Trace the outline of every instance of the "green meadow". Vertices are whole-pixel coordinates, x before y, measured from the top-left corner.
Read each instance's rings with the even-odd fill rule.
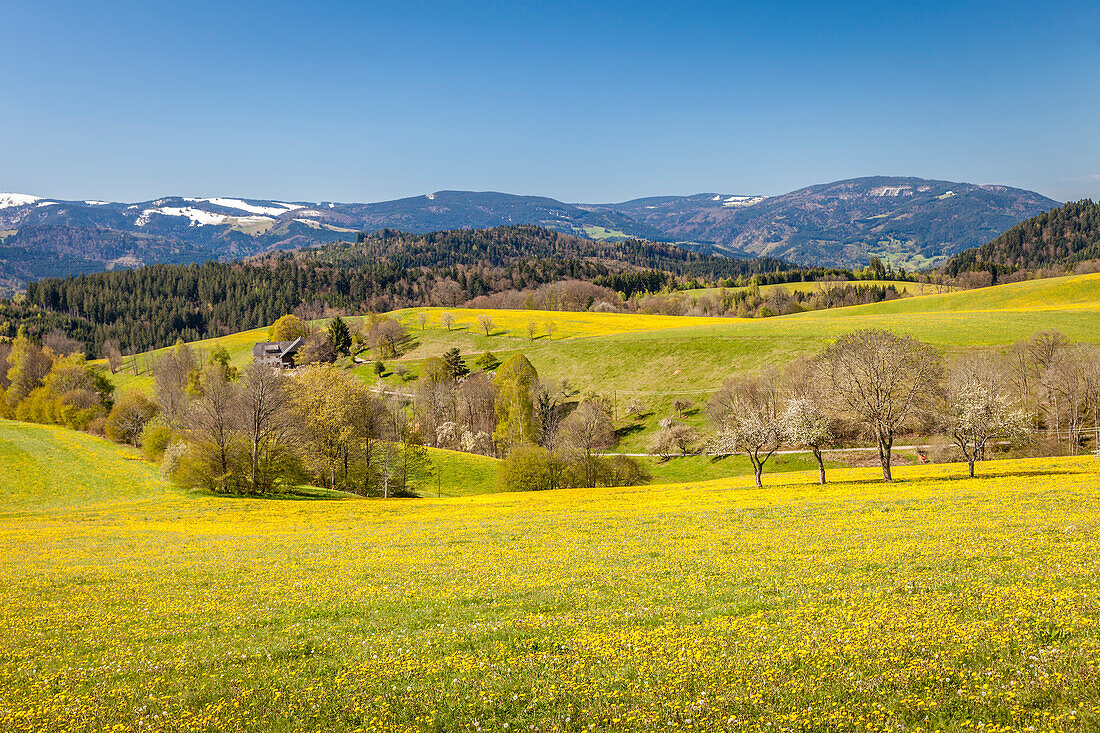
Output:
[[[860,328],[880,328],[907,333],[951,352],[966,348],[1002,348],[1055,325],[1072,340],[1100,342],[1100,273],[1014,283],[982,289],[910,297],[888,302],[757,319],[686,317],[627,314],[421,308],[398,311],[390,314],[405,323],[416,345],[399,360],[386,362],[385,384],[394,389],[411,392],[421,361],[455,346],[470,359],[490,350],[500,358],[520,351],[530,359],[543,379],[563,379],[580,392],[597,392],[611,396],[623,425],[620,451],[644,452],[660,418],[670,414],[675,397],[688,398],[694,402],[685,419],[690,425],[703,426],[705,400],[725,379],[740,372],[783,365],[800,356],[816,353],[841,334]],[[225,345],[237,366],[248,364],[254,342],[266,338],[265,328],[197,342],[195,347],[205,350]],[[114,378],[119,389],[150,389],[149,377],[124,370]],[[371,363],[355,366],[354,372],[369,383],[378,380]],[[644,407],[641,419],[629,420],[625,414],[632,400]],[[495,323],[487,336],[479,327],[478,316],[489,315]],[[447,311],[456,319],[452,329],[444,328],[438,316]],[[149,355],[140,355],[128,363],[149,364]],[[393,371],[400,364],[408,371],[403,378]],[[427,314],[425,326],[420,328],[418,314]],[[531,338],[529,323],[537,328]]]

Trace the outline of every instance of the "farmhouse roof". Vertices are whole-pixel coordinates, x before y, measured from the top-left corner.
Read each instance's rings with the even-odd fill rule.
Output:
[[[254,358],[278,356],[282,357],[295,353],[304,340],[300,337],[292,341],[268,342],[259,342],[254,345],[253,353]]]

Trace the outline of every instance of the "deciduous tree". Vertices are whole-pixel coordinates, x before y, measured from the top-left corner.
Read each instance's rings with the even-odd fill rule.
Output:
[[[710,405],[711,417],[719,426],[709,445],[709,452],[713,454],[729,454],[743,452],[748,456],[753,466],[756,485],[761,488],[763,466],[780,445],[782,435],[780,419],[782,412],[779,382],[774,372],[768,371],[764,375],[728,379],[712,399]]]
[[[844,334],[825,351],[822,364],[831,390],[841,408],[852,418],[860,423],[877,442],[884,481],[892,481],[891,454],[894,439],[907,423],[920,415],[932,413],[942,384],[943,374],[942,358],[934,348],[913,338],[878,329],[867,329]]]
[[[494,437],[503,455],[518,445],[537,442],[537,433],[534,417],[533,394],[538,382],[538,376],[534,367],[526,357],[521,354],[515,354],[500,365],[496,373],[495,383],[497,387],[496,408],[498,422]]]
[[[292,341],[300,337],[306,337],[309,333],[309,327],[296,315],[292,314],[288,314],[281,317],[273,323],[268,332],[268,340],[277,342],[282,341]]]
[[[559,439],[561,450],[578,462],[585,487],[593,487],[597,485],[599,453],[608,449],[614,444],[614,429],[610,414],[605,404],[597,401],[585,400],[580,403],[562,423]]]
[[[1018,441],[1029,432],[1029,419],[1025,412],[1016,406],[1008,395],[1006,386],[986,357],[967,356],[957,359],[952,365],[947,386],[947,401],[945,413],[945,428],[967,461],[969,477],[974,478],[975,462],[984,460],[987,447],[994,440]]]

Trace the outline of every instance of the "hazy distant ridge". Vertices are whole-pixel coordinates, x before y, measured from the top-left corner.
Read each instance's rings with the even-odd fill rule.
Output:
[[[0,194],[0,283],[13,288],[39,277],[87,272],[161,262],[187,262],[248,255],[269,250],[307,246],[350,238],[360,230],[398,229],[412,233],[530,223],[601,240],[631,237],[682,243],[689,248],[740,256],[764,254],[802,263],[844,266],[862,265],[872,253],[911,267],[938,263],[950,255],[993,239],[1011,226],[1058,204],[1034,192],[1012,188],[910,178],[870,177],[817,185],[775,197],[718,193],[654,197],[609,204],[566,203],[551,198],[492,192],[447,191],[377,203],[311,202],[229,198],[166,197],[137,203],[50,199],[24,194]]]

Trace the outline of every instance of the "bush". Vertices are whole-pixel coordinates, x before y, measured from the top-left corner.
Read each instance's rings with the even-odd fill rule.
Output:
[[[108,437],[117,442],[138,445],[146,423],[157,414],[158,408],[149,398],[142,394],[131,390],[113,407],[105,422],[105,432]]]
[[[650,482],[652,478],[647,466],[633,457],[619,455],[607,457],[602,459],[606,466],[606,473],[605,486],[629,486],[642,485]]]
[[[178,440],[169,444],[163,453],[161,464],[161,475],[165,478],[173,479],[179,469],[181,461],[188,452],[188,446],[183,442]]]
[[[160,461],[173,436],[171,428],[161,420],[155,419],[147,422],[142,431],[141,443],[143,451],[147,459],[154,462]]]
[[[562,464],[561,460],[547,449],[536,445],[524,444],[516,447],[502,462],[499,475],[502,487],[509,491],[522,491],[545,490],[559,487]]]

